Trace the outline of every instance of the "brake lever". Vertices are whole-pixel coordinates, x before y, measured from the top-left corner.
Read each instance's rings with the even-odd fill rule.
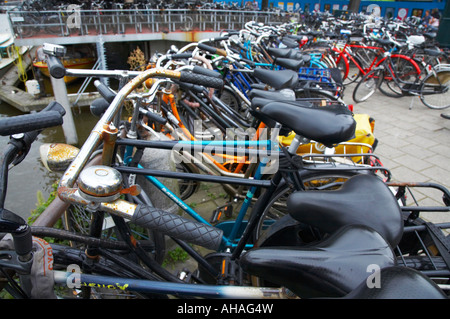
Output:
[[[10,141],[7,143],[14,145],[17,149],[21,150],[11,163],[11,165],[15,166],[19,164],[24,160],[28,153],[31,147],[32,146],[27,144],[24,140],[25,133],[20,133],[19,134],[15,134],[10,137]]]

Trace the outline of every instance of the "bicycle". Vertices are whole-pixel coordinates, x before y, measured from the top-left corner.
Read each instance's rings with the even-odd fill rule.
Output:
[[[125,168],[118,167],[119,172],[120,170],[128,172],[132,172],[138,174],[138,170],[133,170],[130,168],[125,169]],[[142,141],[138,144],[135,142],[131,145],[138,145],[142,146],[146,145],[150,145],[152,143],[150,143]],[[252,184],[247,182],[247,185],[252,186],[260,186],[264,184],[267,185],[269,184],[262,182],[261,180],[259,185],[256,183]],[[146,170],[149,172],[145,175],[153,174],[156,176],[158,176],[159,175],[155,175],[155,172]],[[240,184],[238,183],[242,183],[242,180],[238,181],[239,180],[233,180],[233,183]],[[174,147],[174,143],[169,143],[170,147]],[[226,179],[220,178],[219,177],[218,181],[220,180],[224,181]],[[354,166],[352,164],[351,168],[352,170]],[[181,177],[184,175],[178,175]],[[144,172],[145,174],[145,169]],[[173,175],[175,174],[170,174]],[[204,179],[207,180],[209,179]]]
[[[400,75],[403,66],[409,71],[408,75],[420,74],[420,69],[416,62],[411,58],[405,55],[397,53],[393,53],[400,44],[396,42],[396,46],[390,47],[388,51],[384,46],[395,44],[392,41],[378,38],[374,39],[375,42],[382,46],[370,46],[363,44],[358,44],[358,41],[362,41],[362,38],[350,37],[348,41],[342,49],[334,47],[332,51],[336,52],[336,64],[345,67],[344,76],[344,85],[347,85],[356,81],[360,77],[365,75],[373,69],[381,65],[386,58],[385,55],[390,54],[393,60],[397,61],[395,65],[399,65],[396,68]],[[341,59],[345,63],[340,63]],[[351,50],[356,52],[349,51]]]
[[[139,292],[151,293],[172,294],[191,295],[207,297],[217,296],[230,297],[240,297],[249,296],[249,293],[257,293],[250,296],[258,296],[260,297],[265,294],[270,294],[275,297],[278,296],[285,296],[283,289],[275,289],[240,287],[233,287],[232,289],[221,287],[205,287],[201,285],[187,285],[184,283],[179,282],[180,285],[173,285],[169,283],[163,283],[153,280],[150,281],[141,279],[140,278],[141,288],[130,285],[138,282],[134,280],[126,277],[120,277],[123,279],[117,279],[117,277],[111,277],[109,276],[105,278],[94,273],[93,275],[80,274],[79,281],[80,284],[93,286],[97,285],[98,286],[110,288],[117,288],[118,286],[114,284],[111,284],[111,280],[119,283],[121,287],[125,287],[125,284],[129,284],[128,288],[132,290],[136,290]],[[59,282],[67,283],[67,279],[77,277],[77,276],[72,273],[60,273],[58,272],[55,279]],[[387,246],[384,241],[384,245],[380,240],[380,235],[376,241],[370,240],[370,247],[383,247]],[[127,260],[127,265],[123,265],[123,259],[118,270],[122,269],[120,273],[124,273],[122,268],[126,266],[131,269],[133,269],[133,273],[137,273],[138,269],[134,269],[130,260]],[[100,206],[105,208],[109,211],[115,210],[115,206],[101,203]],[[127,204],[122,200],[118,199],[114,202],[119,205],[126,209]],[[112,256],[111,253],[104,251],[102,253],[109,256],[118,262],[120,262],[120,258],[117,256]],[[62,188],[61,190],[70,196],[77,196],[76,194],[72,193],[66,189]],[[101,245],[97,238],[89,239],[92,240],[90,244]],[[140,275],[142,279],[151,275],[150,274],[140,271]],[[185,226],[192,225],[192,223],[183,221],[177,218],[175,219],[183,222]],[[109,267],[103,270],[104,272],[109,268],[109,273],[110,275],[114,268]],[[280,108],[279,107],[272,106],[272,113]],[[158,72],[153,70],[146,73],[149,75]],[[283,114],[277,113],[276,112],[275,117],[283,117]],[[362,233],[371,234],[374,232],[365,230]],[[145,80],[145,76],[138,80],[134,83]],[[152,211],[158,215],[163,214],[162,212]],[[178,73],[169,73],[173,76],[178,76]],[[78,235],[73,237],[78,237],[78,240],[87,240],[86,238],[80,239]],[[74,163],[79,162],[81,158],[75,159]],[[129,87],[125,86],[124,88],[126,93]],[[120,225],[120,219],[117,219],[117,224]],[[137,245],[132,243],[130,247],[134,247]],[[124,248],[119,244],[115,247],[120,248],[118,247]],[[129,217],[131,212],[126,212]],[[97,250],[102,251],[103,249],[96,248]],[[84,150],[82,149],[80,153],[83,154]],[[367,258],[366,253],[363,258]],[[396,204],[395,199],[392,203]],[[125,240],[128,236],[124,236]],[[57,256],[61,256],[58,252]],[[270,106],[267,111],[270,111]],[[192,238],[192,235],[187,237]],[[272,196],[270,194],[265,196]],[[182,76],[186,78],[186,75]],[[285,120],[281,121],[285,123]],[[149,220],[145,221],[149,223]],[[381,243],[381,246],[377,245]],[[229,262],[228,265],[232,265]],[[396,209],[393,210],[395,213]],[[141,208],[145,206],[144,204]],[[68,172],[70,172],[69,168]],[[84,204],[85,200],[83,200]]]
[[[391,60],[391,56],[387,54],[386,58],[379,68],[376,68],[365,75],[356,86],[353,93],[353,98],[355,102],[363,102],[373,95],[377,89],[381,89],[382,85],[386,84],[390,90],[384,89],[382,92],[387,95],[396,97],[400,96],[418,96],[424,105],[432,109],[443,109],[449,107],[448,100],[448,88],[450,77],[450,69],[444,65],[433,68],[429,64],[427,76],[421,76],[414,72],[408,72],[409,68],[403,68],[399,75],[396,68],[400,66]]]

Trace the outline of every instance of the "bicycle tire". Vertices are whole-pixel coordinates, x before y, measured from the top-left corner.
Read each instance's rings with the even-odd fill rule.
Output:
[[[431,109],[444,109],[450,107],[450,70],[439,70],[434,73],[429,74],[423,81],[419,90],[419,96],[422,102],[426,106]]]
[[[63,228],[68,231],[69,231],[84,235],[88,235],[93,214],[83,205],[70,204],[64,212],[62,219]],[[148,248],[146,251],[157,263],[162,264],[165,254],[165,240],[164,235],[158,232],[145,229],[128,223],[130,231],[135,237],[136,240],[146,242],[144,246]],[[109,239],[120,238],[120,236],[117,232],[113,221],[113,217],[107,214],[105,214],[101,236],[102,239]],[[141,191],[140,198],[145,201],[148,198],[143,189]],[[79,245],[71,241],[71,247],[79,247]],[[139,201],[136,197],[130,200]]]
[[[384,75],[384,79],[381,83],[379,88],[380,92],[387,96],[396,98],[403,96],[403,90],[398,86],[405,82],[406,82],[405,86],[409,83],[413,83],[418,77],[420,73],[420,69],[417,69],[416,65],[408,58],[401,55],[396,56],[394,55],[391,59],[392,63],[389,63],[388,67],[392,70],[391,71],[385,70]],[[392,77],[392,73],[397,79],[397,81],[395,80]],[[401,81],[399,83],[396,82]]]
[[[261,217],[258,222],[253,235],[254,243],[258,240],[266,229],[276,220],[288,214],[287,212],[286,201],[289,195],[292,193],[293,189],[290,184],[283,184],[276,190],[265,208]],[[331,172],[317,172],[305,170],[301,172],[302,180],[306,190],[312,190],[317,189],[328,184],[330,190],[340,187],[340,184],[351,177],[360,174],[367,173],[367,171],[344,170]],[[256,203],[255,206],[259,206]]]
[[[302,99],[307,100],[308,98],[313,99],[321,98],[322,99],[334,101],[339,101],[339,97],[335,95],[328,91],[321,89],[310,88],[307,88],[303,89],[296,89],[295,91],[295,95],[296,99]]]
[[[357,103],[363,102],[370,98],[374,94],[381,84],[381,82],[383,79],[383,71],[379,69],[374,69],[369,72],[363,76],[354,89],[352,96],[354,101]]]
[[[335,62],[337,68],[340,70],[342,79],[343,81],[347,78],[349,71],[349,65],[347,57],[338,49],[336,48],[332,48],[331,55]]]
[[[241,112],[241,102],[239,98],[233,91],[233,90],[225,86],[218,96],[220,100],[226,104],[237,112]]]
[[[89,263],[89,273],[95,275],[95,274],[107,276],[130,278],[140,278],[154,280],[160,280],[158,277],[144,269],[140,265],[130,261],[130,259],[119,255],[107,250],[100,249],[99,254],[96,258],[96,262],[90,263],[83,249],[75,248],[71,248],[64,245],[52,244],[52,248],[54,260],[53,266],[55,270],[67,271],[69,266],[73,269],[73,265],[78,265],[81,270],[84,263]],[[55,284],[55,292],[58,298],[67,299],[78,299],[82,298],[99,299],[131,299],[154,298],[160,298],[165,296],[157,296],[144,294],[131,291],[122,291],[119,289],[111,289],[104,287],[87,287],[79,289],[70,288],[66,285],[59,285]]]
[[[180,197],[183,201],[187,199],[195,193],[198,189],[200,185],[200,182],[188,179],[179,179],[178,182]],[[177,172],[188,173],[199,173],[199,171],[197,167],[196,166],[189,163],[185,163],[181,162],[176,164],[176,168]]]
[[[348,63],[348,74],[346,78],[343,82],[345,86],[356,82],[363,74],[362,72],[356,64],[362,65],[361,64],[359,60],[356,56],[353,56],[353,58],[356,62],[357,64],[351,59],[347,57]]]

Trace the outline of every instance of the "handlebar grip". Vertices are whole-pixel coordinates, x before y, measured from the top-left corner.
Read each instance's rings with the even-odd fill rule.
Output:
[[[110,104],[105,98],[101,97],[96,99],[91,103],[90,108],[90,110],[91,114],[97,117],[101,117],[106,110],[110,105]]]
[[[217,48],[201,43],[198,43],[197,47],[201,49],[209,52],[213,54],[215,54],[217,50]]]
[[[64,77],[66,73],[66,69],[65,68],[61,62],[57,57],[50,55],[49,55],[47,59],[47,64],[49,72],[51,76],[57,79],[60,79]]]
[[[212,53],[213,54],[217,54],[226,57],[227,55],[225,51],[221,49],[217,48],[201,43],[200,43],[196,46],[199,48],[208,52]]]
[[[60,116],[64,116],[66,113],[66,111],[63,106],[59,103],[55,101],[51,102],[43,109],[39,112],[56,111],[62,115]]]
[[[139,110],[152,121],[157,122],[164,125],[165,124],[167,123],[167,119],[161,116],[150,111],[144,110]]]
[[[185,83],[178,81],[174,80],[174,84],[175,82],[180,88],[191,91],[195,93],[200,93],[204,92],[205,88],[204,86],[191,84],[192,83]]]
[[[200,74],[198,74],[190,72],[181,71],[180,74],[180,81],[194,84],[203,85],[203,86],[213,88],[220,89],[222,88],[224,84],[223,80],[215,77],[211,77]]]
[[[217,78],[222,78],[222,75],[219,73],[213,70],[212,70],[197,66],[194,66],[193,71],[195,73],[204,75]]]
[[[213,38],[211,38],[207,41],[211,42],[215,42],[217,41],[228,40],[229,38],[229,36],[227,35],[223,36]]]
[[[8,118],[0,119],[0,135],[5,136],[11,135],[19,133],[23,133],[37,130],[41,130],[45,128],[56,126],[63,124],[63,118],[59,111],[49,111],[47,112],[42,112],[36,113],[17,116]]]
[[[98,91],[107,102],[112,103],[112,102],[116,96],[116,94],[107,86],[101,82],[97,80],[95,81],[94,82],[94,86],[95,85]]]
[[[192,52],[185,52],[183,53],[178,53],[170,55],[172,59],[187,59],[192,57]]]
[[[241,32],[237,30],[227,29],[223,31],[227,32],[229,35],[239,35],[240,33]]]
[[[205,224],[183,218],[177,215],[145,205],[138,205],[131,220],[135,224],[148,229],[154,229],[169,236],[213,250],[217,250],[221,244],[223,232],[221,230]]]

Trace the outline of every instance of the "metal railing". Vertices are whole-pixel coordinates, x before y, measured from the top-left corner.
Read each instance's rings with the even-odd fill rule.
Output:
[[[138,10],[88,10],[66,11],[62,10],[54,11],[11,11],[7,12],[15,37],[23,39],[32,37],[100,35],[134,33],[186,32],[219,31],[225,29],[231,29],[238,30],[244,27],[245,23],[252,21],[260,22],[269,25],[273,25],[287,22],[288,16],[281,15],[274,12],[252,11],[204,10],[173,9],[167,10],[146,9]]]

